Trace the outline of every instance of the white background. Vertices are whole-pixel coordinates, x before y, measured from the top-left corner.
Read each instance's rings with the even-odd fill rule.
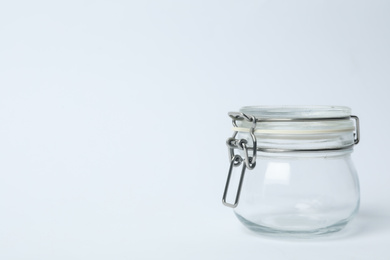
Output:
[[[232,259],[390,259],[389,121],[390,53],[390,3],[385,1],[84,1],[0,1],[0,259]],[[234,111],[245,105],[343,105],[348,106],[361,118],[362,137],[353,155],[360,176],[362,201],[360,213],[344,232],[332,238],[298,241],[265,238],[246,231],[228,208],[222,206],[221,198],[228,167],[225,139],[231,135],[231,122],[227,116],[227,111]]]

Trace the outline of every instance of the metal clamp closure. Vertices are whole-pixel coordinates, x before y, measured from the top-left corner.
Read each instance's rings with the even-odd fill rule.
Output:
[[[238,205],[242,185],[245,173],[246,167],[250,170],[254,169],[256,165],[257,147],[257,142],[256,137],[254,133],[256,127],[257,119],[253,116],[248,116],[242,113],[237,113],[237,117],[242,117],[249,121],[253,123],[252,127],[250,129],[250,135],[252,139],[252,147],[250,148],[252,151],[251,157],[248,152],[249,148],[246,143],[248,143],[246,139],[236,139],[237,131],[234,132],[232,137],[227,139],[226,143],[228,147],[230,164],[228,175],[225,187],[222,201],[224,205],[234,208]],[[226,198],[230,182],[231,176],[233,171],[233,167],[239,166],[244,160],[244,163],[242,167],[240,179],[238,187],[234,204],[226,202]],[[238,154],[234,154],[234,149],[239,149],[244,151],[244,159]],[[232,123],[234,127],[237,127],[236,118],[232,116]]]

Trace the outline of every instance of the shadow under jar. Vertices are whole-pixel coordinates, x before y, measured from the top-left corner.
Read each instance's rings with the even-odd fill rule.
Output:
[[[358,212],[360,197],[358,177],[350,156],[353,150],[354,145],[359,142],[359,121],[356,116],[352,116],[350,108],[337,106],[275,107],[252,106],[240,108],[240,112],[232,112],[228,114],[233,120],[233,136],[227,140],[229,152],[230,166],[222,202],[227,206],[232,207],[237,217],[247,228],[260,233],[286,236],[307,237],[335,232],[341,230],[354,216]]]

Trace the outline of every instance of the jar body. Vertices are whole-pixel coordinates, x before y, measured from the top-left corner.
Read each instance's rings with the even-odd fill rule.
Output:
[[[301,153],[294,152],[290,153],[261,153],[257,155],[256,167],[252,170],[247,170],[244,179],[239,204],[234,211],[239,220],[250,229],[257,232],[272,234],[288,234],[300,236],[322,234],[339,231],[349,222],[358,211],[360,198],[358,177],[351,158],[352,149],[337,151]]]

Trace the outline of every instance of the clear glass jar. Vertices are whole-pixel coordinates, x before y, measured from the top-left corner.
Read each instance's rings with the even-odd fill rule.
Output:
[[[222,203],[233,208],[237,217],[245,226],[254,231],[269,234],[304,237],[340,231],[353,217],[358,211],[360,198],[358,177],[351,158],[353,146],[359,142],[359,122],[357,116],[351,116],[350,108],[344,107],[322,106],[299,107],[242,107],[238,113],[228,113],[233,120],[233,137],[228,139],[230,165],[228,177]],[[233,191],[233,183],[237,184],[238,188]]]

